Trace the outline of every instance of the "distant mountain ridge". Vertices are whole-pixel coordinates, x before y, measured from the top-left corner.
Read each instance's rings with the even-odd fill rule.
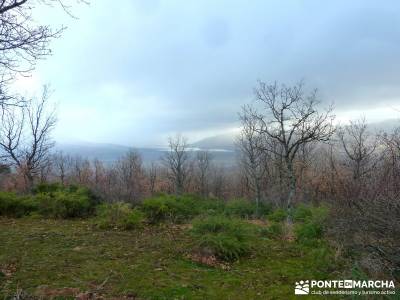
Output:
[[[138,151],[141,155],[145,164],[151,163],[153,161],[159,161],[164,154],[167,147],[144,147],[138,148],[115,144],[82,142],[76,142],[74,143],[57,143],[54,151],[60,151],[72,156],[80,156],[92,160],[96,158],[106,163],[113,163],[131,150]],[[236,158],[235,145],[236,133],[231,132],[231,133],[222,134],[205,138],[190,144],[190,146],[194,151],[203,150],[207,150],[211,152],[214,158],[214,161],[229,165],[235,163]],[[396,119],[386,120],[386,121],[371,123],[369,125],[371,133],[384,130],[389,132],[400,125],[400,121]]]
[[[235,147],[234,142],[235,142],[236,134],[234,133],[226,133],[228,134],[223,134],[205,138],[196,142],[191,144],[192,147],[196,147],[202,149],[208,150],[213,149],[217,149],[230,151],[234,151]]]
[[[87,159],[91,160],[98,159],[106,163],[111,163],[116,161],[130,151],[134,150],[139,152],[142,156],[144,162],[149,162],[159,160],[163,153],[160,148],[137,148],[126,146],[113,144],[99,143],[83,143],[76,144],[62,143],[57,143],[54,151],[61,151],[66,154],[73,156],[80,156]]]
[[[160,161],[167,148],[165,147],[154,147],[138,148],[120,145],[103,143],[90,143],[85,142],[81,143],[57,143],[55,147],[54,151],[60,151],[66,154],[74,157],[78,156],[90,160],[98,159],[106,164],[112,164],[132,150],[139,152],[145,165],[154,162]],[[204,148],[199,145],[190,145],[190,146],[194,152],[200,150],[209,150],[212,154],[214,161],[228,165],[232,165],[235,160],[235,154],[233,149],[211,148]]]

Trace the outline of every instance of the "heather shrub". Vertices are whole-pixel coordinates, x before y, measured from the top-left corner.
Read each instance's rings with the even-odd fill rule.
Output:
[[[21,217],[29,215],[33,212],[38,211],[38,204],[35,198],[28,196],[20,196],[14,193],[8,192],[0,192],[0,215],[12,217]]]
[[[252,226],[240,220],[231,218],[221,215],[216,215],[214,216],[204,217],[196,219],[193,223],[193,227],[191,233],[195,240],[195,247],[197,251],[213,255],[222,260],[229,261],[236,260],[250,252],[251,248],[251,241],[254,237],[254,230]]]
[[[322,237],[323,229],[321,225],[313,222],[307,222],[302,224],[298,224],[295,229],[295,234],[297,239],[301,241],[301,240],[318,239]]]
[[[285,210],[281,209],[277,209],[267,215],[267,220],[274,222],[280,222],[284,221],[287,217],[287,212]]]
[[[230,201],[226,204],[225,213],[229,216],[231,216],[243,218],[250,218],[255,214],[256,208],[254,204],[246,200],[242,199],[236,199],[231,201]]]
[[[97,216],[94,221],[95,226],[101,229],[112,229],[129,230],[141,227],[144,220],[144,216],[142,212],[137,209],[132,209],[130,205],[126,203],[116,203],[112,204],[104,204],[97,207],[96,214]]]
[[[92,204],[89,197],[83,193],[75,192],[57,191],[50,193],[41,193],[36,195],[35,198],[38,203],[39,209],[38,208],[39,213],[45,217],[56,218],[65,218],[86,217],[92,214],[94,210],[94,206]]]
[[[176,223],[181,223],[192,218],[196,215],[200,213],[199,206],[194,198],[188,195],[180,196],[165,195],[161,195],[143,201],[141,208],[145,215],[147,219],[150,223],[157,223],[165,221]]]
[[[274,222],[270,224],[267,230],[267,231],[270,236],[275,238],[280,237],[284,234],[284,228],[282,224],[283,223],[276,222]]]
[[[38,204],[38,212],[45,217],[54,218],[66,218],[87,217],[93,214],[96,206],[99,202],[98,198],[94,196],[92,192],[88,189],[83,187],[73,186],[73,185],[65,187],[59,184],[41,184],[34,188],[35,197]]]

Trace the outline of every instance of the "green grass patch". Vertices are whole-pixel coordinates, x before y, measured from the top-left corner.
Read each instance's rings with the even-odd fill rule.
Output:
[[[37,293],[38,287],[46,285],[48,289],[76,288],[82,291],[93,291],[107,281],[96,293],[106,298],[121,297],[134,294],[141,299],[294,299],[294,282],[306,278],[326,279],[340,277],[338,267],[332,264],[333,260],[329,252],[319,254],[312,251],[312,247],[275,239],[256,238],[251,242],[255,244],[250,254],[231,264],[229,270],[201,265],[187,258],[187,254],[193,244],[194,239],[184,226],[169,224],[146,226],[138,230],[129,231],[99,230],[94,229],[90,220],[32,219],[33,218],[9,219],[0,219],[0,270],[4,273],[0,277],[0,297],[11,297],[19,288],[30,294]],[[218,231],[221,227],[216,222],[211,226],[207,225],[204,231]]]

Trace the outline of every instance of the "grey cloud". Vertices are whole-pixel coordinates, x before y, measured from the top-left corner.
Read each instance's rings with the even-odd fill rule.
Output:
[[[126,0],[111,10],[106,2],[99,1],[81,15],[81,19],[71,25],[69,30],[55,46],[55,55],[44,63],[39,71],[44,80],[51,81],[63,103],[72,109],[79,109],[81,105],[91,106],[109,116],[107,121],[114,124],[122,143],[124,133],[137,141],[146,140],[142,136],[160,136],[166,132],[230,127],[234,124],[241,105],[252,98],[252,90],[258,79],[291,83],[304,79],[309,87],[318,87],[325,102],[334,101],[338,109],[363,109],[383,105],[399,104],[400,46],[400,4],[396,1],[379,2],[375,1],[202,1],[136,1]],[[126,92],[122,95],[102,95],[98,92],[111,83],[121,86]],[[113,107],[112,103],[126,101],[125,105]],[[143,123],[146,119],[152,122],[151,126]],[[99,124],[87,124],[100,129]],[[153,99],[151,106],[146,99]],[[127,122],[130,113],[133,119]],[[136,131],[142,125],[143,131]]]

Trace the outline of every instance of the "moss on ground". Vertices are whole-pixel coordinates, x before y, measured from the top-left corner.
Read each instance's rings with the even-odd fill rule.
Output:
[[[35,294],[46,285],[46,290],[65,288],[74,288],[84,291],[93,291],[107,298],[129,296],[133,296],[142,299],[294,299],[294,282],[303,279],[337,279],[339,270],[334,264],[329,251],[319,251],[315,245],[309,247],[292,242],[259,237],[255,243],[252,255],[231,264],[228,269],[206,266],[191,261],[188,257],[192,244],[191,238],[186,226],[167,225],[151,226],[132,231],[106,231],[93,229],[90,220],[43,220],[30,218],[16,219],[5,219],[0,219],[0,294],[2,298],[15,294],[16,289],[22,289],[28,293]]]

